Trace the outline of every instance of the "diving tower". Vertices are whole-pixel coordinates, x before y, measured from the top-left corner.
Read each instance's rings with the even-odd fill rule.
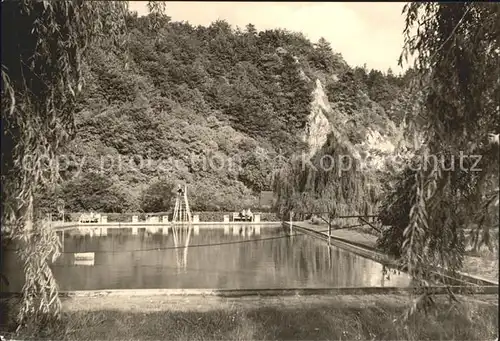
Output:
[[[187,186],[185,185],[183,189],[181,185],[179,185],[177,190],[176,199],[172,221],[172,228],[174,245],[176,249],[177,266],[179,271],[186,271],[188,250],[192,229],[192,217],[187,196]]]
[[[188,224],[192,223],[192,218],[187,196],[187,186],[185,185],[183,189],[181,185],[179,185],[177,192],[172,222],[174,224]]]

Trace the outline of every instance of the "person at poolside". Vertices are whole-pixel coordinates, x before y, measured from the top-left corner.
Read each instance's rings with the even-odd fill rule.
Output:
[[[249,208],[246,212],[246,216],[251,222],[253,219],[253,214]]]
[[[243,209],[239,214],[240,219],[243,219],[244,218],[246,214],[245,209]]]

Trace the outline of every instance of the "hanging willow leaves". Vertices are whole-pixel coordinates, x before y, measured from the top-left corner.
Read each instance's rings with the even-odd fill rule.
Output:
[[[127,45],[125,20],[128,13],[128,2],[110,1],[24,1],[2,1],[2,222],[2,237],[14,239],[20,243],[19,256],[24,265],[25,282],[19,320],[23,324],[42,325],[46,319],[59,316],[60,303],[58,297],[57,286],[48,264],[48,259],[57,257],[59,252],[58,239],[54,232],[43,223],[33,206],[36,191],[48,190],[59,181],[56,157],[60,150],[75,134],[74,115],[77,97],[84,85],[84,74],[87,51],[91,44],[103,44],[116,53],[126,52]]]
[[[475,235],[483,234],[483,241],[488,242],[487,232],[492,222],[490,204],[494,199],[484,202],[486,192],[498,186],[498,144],[491,143],[490,134],[499,134],[500,59],[500,5],[495,3],[408,3],[403,11],[406,15],[405,46],[402,58],[418,53],[414,67],[418,76],[422,101],[418,116],[409,117],[416,123],[412,128],[424,133],[424,143],[418,151],[414,163],[421,166],[409,168],[399,176],[396,188],[386,199],[382,208],[381,217],[383,224],[391,226],[379,240],[379,245],[401,259],[402,264],[418,283],[429,283],[435,280],[428,266],[446,268],[453,275],[461,268],[465,250],[464,229],[474,222],[480,222]],[[434,156],[438,162],[429,163],[423,158],[424,154]],[[499,198],[497,191],[492,194],[493,198]],[[481,161],[475,166],[475,161],[479,156]],[[415,36],[411,33],[413,28],[417,28]]]
[[[275,174],[273,182],[273,190],[277,198],[277,208],[283,217],[291,211],[298,214],[306,215],[313,212],[321,212],[329,217],[327,221],[331,221],[333,216],[371,213],[376,210],[378,196],[382,189],[376,186],[376,182],[372,173],[365,171],[361,171],[362,164],[355,158],[352,145],[341,132],[335,130],[329,136],[324,146],[310,159],[297,157],[286,164]]]

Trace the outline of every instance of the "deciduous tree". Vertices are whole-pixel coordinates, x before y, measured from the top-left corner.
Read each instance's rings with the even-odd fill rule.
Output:
[[[24,266],[25,276],[22,305],[18,317],[21,324],[40,326],[50,318],[59,316],[60,304],[56,282],[48,265],[48,259],[59,256],[58,239],[54,232],[41,223],[33,213],[34,194],[37,189],[51,186],[58,182],[58,169],[51,169],[49,178],[42,176],[48,166],[56,166],[54,160],[60,149],[73,135],[76,98],[82,89],[88,48],[92,44],[104,44],[120,54],[126,46],[126,34],[125,17],[128,13],[128,3],[115,1],[104,2],[82,1],[2,1],[2,165],[2,237],[16,238],[21,244],[19,255]]]
[[[405,35],[405,48],[402,58],[418,52],[414,68],[419,81],[417,93],[422,94],[422,109],[418,112],[420,124],[415,125],[415,117],[410,117],[410,128],[425,132],[425,141],[417,156],[421,159],[424,152],[434,155],[449,168],[453,159],[461,153],[465,155],[483,155],[480,165],[482,171],[462,170],[456,165],[452,170],[444,170],[440,164],[432,164],[403,174],[395,193],[389,198],[382,213],[393,227],[388,233],[400,236],[392,241],[399,246],[387,244],[388,250],[399,255],[402,264],[419,284],[426,286],[436,279],[433,275],[435,268],[447,269],[453,274],[461,268],[465,248],[464,229],[471,222],[480,218],[476,214],[488,190],[495,189],[491,196],[498,205],[498,171],[498,145],[489,143],[488,135],[492,133],[499,134],[500,65],[498,61],[500,56],[500,24],[500,5],[496,3],[415,3],[405,5],[406,22]],[[429,303],[429,294],[418,302]],[[467,161],[465,167],[472,167]],[[438,278],[446,283],[446,278]],[[480,216],[486,211],[480,210]],[[411,33],[416,28],[416,34]]]

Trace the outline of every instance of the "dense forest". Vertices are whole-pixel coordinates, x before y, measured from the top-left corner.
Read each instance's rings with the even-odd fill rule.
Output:
[[[217,21],[206,27],[196,27],[184,22],[172,22],[167,16],[154,28],[150,16],[140,17],[133,13],[127,18],[128,48],[126,53],[97,45],[92,48],[86,67],[88,74],[76,117],[76,138],[67,146],[59,164],[65,180],[55,191],[41,195],[39,206],[55,213],[56,203],[63,201],[66,211],[79,212],[91,210],[106,212],[151,212],[168,211],[171,204],[171,189],[180,181],[188,184],[193,210],[233,210],[245,206],[254,207],[259,191],[271,189],[271,174],[278,164],[265,161],[280,155],[283,160],[308,148],[303,137],[308,127],[316,82],[320,80],[333,110],[325,115],[333,126],[349,118],[357,123],[353,126],[345,126],[342,132],[351,143],[362,144],[370,127],[384,133],[386,127],[400,125],[403,118],[403,98],[407,97],[410,72],[396,77],[390,69],[385,72],[347,65],[340,53],[323,38],[314,44],[300,33],[277,29],[258,32],[251,23],[244,30],[234,29],[227,22]],[[210,167],[211,163],[220,165],[220,160],[224,160],[225,167]]]

